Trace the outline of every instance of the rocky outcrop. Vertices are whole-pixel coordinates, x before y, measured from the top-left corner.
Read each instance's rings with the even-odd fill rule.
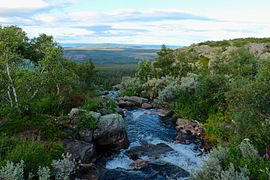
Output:
[[[205,135],[205,130],[202,124],[197,121],[193,120],[179,119],[177,119],[176,124],[176,129],[178,133],[175,143],[179,143],[186,144],[194,143],[197,145],[196,149],[207,152],[208,151],[211,149],[211,145],[207,139]]]
[[[84,164],[88,164],[95,161],[97,156],[96,155],[104,152],[105,151],[116,150],[127,147],[128,145],[127,133],[126,133],[124,120],[121,115],[117,114],[112,114],[101,116],[101,114],[96,112],[88,111],[83,109],[73,108],[69,114],[67,118],[59,119],[59,124],[62,128],[66,138],[63,142],[65,148],[76,160],[80,161]],[[88,118],[89,114],[97,120],[97,125],[96,129],[91,129],[84,127],[80,127],[76,125],[84,118]]]
[[[180,131],[186,134],[188,134],[199,137],[205,136],[205,134],[204,129],[202,124],[197,121],[193,120],[179,119],[177,119],[176,123],[176,127],[177,131]]]
[[[94,141],[96,145],[100,148],[110,150],[115,150],[128,147],[129,142],[128,144],[127,132],[126,134],[125,124],[124,120],[121,115],[117,114],[108,114],[110,115],[105,115],[100,118],[98,122],[97,128],[94,132]]]

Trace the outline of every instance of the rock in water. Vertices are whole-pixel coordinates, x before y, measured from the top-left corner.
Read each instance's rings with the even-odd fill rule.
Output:
[[[150,104],[148,103],[143,103],[142,106],[143,109],[150,109],[154,107]]]
[[[173,113],[171,110],[163,109],[157,109],[156,112],[156,114],[163,118],[171,116]]]
[[[128,141],[127,135],[125,127],[125,123],[124,120],[121,115],[117,114],[108,114],[110,115],[105,115],[100,118],[98,122],[97,128],[94,132],[94,141],[97,147],[99,148],[103,148],[107,150],[117,150],[119,149],[128,147],[129,142]]]
[[[147,103],[148,101],[148,99],[135,96],[127,96],[119,98],[119,107],[123,108],[128,107],[132,107],[134,106],[141,107],[143,103]]]
[[[132,159],[138,159],[139,157],[146,156],[154,158],[158,158],[161,154],[163,154],[167,152],[174,151],[171,147],[163,143],[160,143],[155,145],[151,144],[145,144],[141,146],[132,147],[131,149],[127,151],[127,155]]]
[[[120,168],[109,170],[108,170],[104,173],[100,179],[109,180],[113,179],[116,180],[141,180],[145,179],[162,180],[175,180],[188,177],[189,173],[183,169],[177,166],[161,161],[158,162],[154,161],[156,162],[151,162],[144,165],[142,168],[133,170],[129,170]]]

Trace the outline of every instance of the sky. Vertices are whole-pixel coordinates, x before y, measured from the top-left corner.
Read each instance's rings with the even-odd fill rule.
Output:
[[[249,37],[270,37],[270,0],[0,0],[0,25],[4,26],[13,25],[20,26],[31,38],[43,33],[54,36],[57,41],[63,44],[88,43],[109,43],[132,44],[146,44],[161,45],[159,44],[186,46],[191,44],[209,40],[218,40]]]

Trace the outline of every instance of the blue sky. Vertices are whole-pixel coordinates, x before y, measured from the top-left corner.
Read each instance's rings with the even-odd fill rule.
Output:
[[[0,24],[5,25],[16,25],[21,26],[31,38],[41,33],[52,35],[61,43],[114,43],[137,44],[157,44],[180,45],[188,45],[199,42],[209,40],[217,40],[247,37],[270,37],[270,14],[269,10],[270,4],[269,0],[182,0],[0,0]]]

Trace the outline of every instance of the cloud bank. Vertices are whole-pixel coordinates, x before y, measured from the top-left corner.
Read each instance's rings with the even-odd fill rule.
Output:
[[[32,37],[36,36],[41,33],[52,35],[61,43],[117,43],[140,44],[159,44],[182,45],[188,45],[199,42],[209,40],[217,40],[246,37],[270,37],[270,25],[268,16],[263,18],[252,16],[253,18],[247,19],[245,15],[238,15],[222,17],[218,15],[214,17],[209,17],[193,12],[188,12],[178,9],[150,9],[144,10],[124,9],[120,9],[101,12],[99,11],[72,11],[65,9],[79,3],[79,0],[52,0],[48,1],[42,0],[27,0],[23,1],[19,0],[0,0],[0,24],[5,25],[19,25]],[[259,18],[262,21],[255,21]]]

